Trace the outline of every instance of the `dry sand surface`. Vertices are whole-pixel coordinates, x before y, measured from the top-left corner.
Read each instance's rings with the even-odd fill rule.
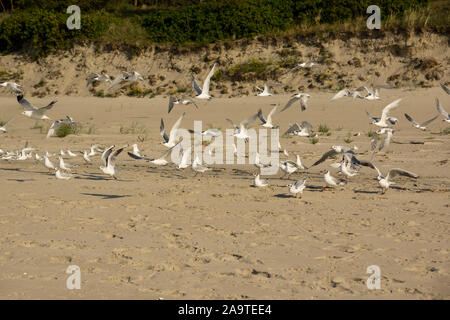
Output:
[[[319,137],[319,143],[314,145],[306,138],[281,138],[281,145],[289,151],[291,161],[297,152],[308,166],[333,145],[359,146],[360,159],[368,159],[368,131],[376,129],[369,124],[365,110],[378,117],[386,103],[402,97],[401,105],[391,113],[400,120],[389,150],[375,156],[374,161],[384,172],[393,166],[416,172],[421,177],[417,180],[395,177],[397,187],[381,195],[375,172],[365,167],[344,186],[332,191],[320,192],[324,182],[320,171],[328,167],[336,177],[336,170],[329,167],[329,161],[311,169],[293,174],[291,180],[310,177],[302,199],[293,199],[280,175],[267,177],[271,186],[264,188],[253,188],[253,165],[216,165],[215,170],[195,177],[190,169],[181,172],[172,166],[156,167],[143,161],[132,160],[123,152],[118,158],[119,180],[111,180],[99,171],[100,158],[95,156],[93,165],[85,165],[80,156],[67,160],[77,166],[74,179],[67,181],[58,180],[40,163],[34,160],[0,162],[1,199],[0,216],[0,299],[77,299],[81,298],[168,299],[369,299],[450,299],[449,276],[450,135],[436,134],[449,126],[441,118],[431,124],[428,133],[414,129],[402,114],[406,112],[421,122],[436,114],[434,99],[439,97],[445,109],[450,112],[450,98],[439,88],[413,90],[381,90],[382,100],[376,102],[346,99],[330,102],[332,94],[312,91],[308,110],[301,112],[298,105],[273,116],[283,132],[291,122],[310,121],[316,130],[319,124],[327,124],[333,134]],[[127,98],[59,97],[56,106],[48,113],[54,120],[69,115],[84,124],[95,124],[97,131],[91,134],[45,139],[45,134],[31,128],[36,122],[20,115],[21,108],[12,96],[0,97],[2,121],[15,117],[9,126],[9,133],[0,135],[0,149],[11,150],[22,148],[26,140],[41,153],[70,149],[76,151],[88,149],[93,142],[105,146],[137,143],[137,134],[120,134],[120,126],[130,127],[134,121],[147,127],[147,138],[138,145],[147,156],[157,156],[167,149],[160,144],[159,123],[162,115],[169,126],[186,110],[181,127],[191,129],[195,120],[203,120],[204,127],[230,128],[224,118],[240,121],[262,108],[265,114],[271,109],[270,103],[287,102],[288,94],[271,97],[218,98],[208,102],[199,102],[200,110],[179,105],[167,116],[167,98]],[[71,264],[81,267],[81,290],[67,290],[65,269]],[[368,290],[366,268],[375,264],[381,268],[381,290]],[[28,97],[33,104],[44,105],[52,99]],[[343,142],[350,132],[351,144]]]

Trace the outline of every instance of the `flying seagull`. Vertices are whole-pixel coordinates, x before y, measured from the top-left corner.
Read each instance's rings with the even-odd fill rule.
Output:
[[[295,123],[289,127],[289,129],[282,135],[295,135],[307,137],[309,137],[313,134],[312,126],[309,122],[305,121],[303,121],[300,126],[298,123]]]
[[[18,103],[23,106],[26,110],[21,113],[26,116],[31,118],[41,120],[41,119],[52,120],[48,117],[44,113],[52,108],[56,102],[57,101],[52,101],[51,103],[44,107],[38,108],[32,105],[29,101],[24,98],[23,99],[23,95],[18,95],[17,98]]]
[[[177,98],[176,96],[170,95],[169,98],[168,114],[172,110],[175,104],[181,104],[185,105],[192,104],[198,109],[198,107],[196,103],[191,99],[185,95],[183,95],[181,99]]]
[[[128,147],[128,145],[126,145],[116,150],[112,150],[116,147],[113,145],[105,150],[102,154],[101,158],[104,164],[104,166],[100,166],[100,170],[101,169],[103,173],[110,175],[112,178],[117,179],[116,175],[118,171],[115,167],[116,158],[124,149]]]
[[[269,91],[271,87],[280,86],[282,85],[279,83],[271,83],[268,82],[264,83],[264,89],[262,89],[257,86],[254,87],[260,92],[256,95],[259,96],[263,96],[261,97],[268,96],[272,96],[272,95]]]
[[[131,73],[123,72],[122,72],[118,75],[116,77],[111,83],[108,89],[108,90],[115,86],[115,85],[119,84],[123,82],[127,82],[131,83],[136,82],[139,80],[141,81],[145,81],[144,80],[140,73],[136,72],[134,69]]]
[[[444,116],[445,119],[442,120],[445,121],[449,123],[450,123],[450,116],[443,108],[440,103],[439,99],[436,99],[436,103],[437,109],[440,114]]]
[[[413,178],[415,179],[419,177],[417,174],[403,170],[403,169],[394,168],[389,170],[387,175],[385,176],[383,175],[379,169],[375,167],[375,168],[378,173],[378,177],[379,183],[382,188],[382,194],[383,194],[389,189],[390,185],[394,184],[394,182],[393,181],[389,181],[389,178],[392,178],[399,175],[408,177]]]
[[[300,194],[300,199],[302,196],[303,190],[306,188],[305,184],[307,180],[307,178],[303,178],[303,179],[297,181],[291,184],[288,184],[287,187],[289,187],[289,191],[294,194],[297,199],[297,195]]]
[[[389,146],[393,136],[394,130],[391,128],[381,128],[380,130],[376,131],[373,135],[371,140],[371,144],[370,148],[373,153],[372,156],[373,157],[379,138],[378,137],[383,134],[387,134],[386,135],[385,139],[381,141],[378,151],[380,151],[383,149],[387,148]]]
[[[420,124],[415,121],[412,117],[405,113],[404,116],[405,114],[406,119],[412,123],[414,127],[419,129],[423,131],[426,131],[426,126],[439,117],[439,114],[432,118]]]
[[[195,98],[200,99],[206,99],[210,100],[212,98],[209,94],[209,90],[211,78],[214,74],[216,64],[215,62],[211,70],[205,79],[203,85],[202,89],[201,90],[195,79],[192,74],[191,76],[193,87],[197,93],[197,97],[196,95]]]
[[[111,81],[110,76],[103,72],[100,74],[96,73],[92,73],[88,76],[87,81],[86,87],[87,87],[91,84],[98,81],[103,81],[111,83]]]
[[[336,145],[332,146],[330,150],[323,154],[320,159],[310,166],[310,168],[315,166],[323,162],[329,158],[334,156],[341,155],[349,160],[353,165],[357,165],[369,167],[373,169],[374,169],[374,165],[370,162],[364,160],[360,160],[355,157],[354,152],[353,150],[347,147],[343,146],[334,146]]]
[[[166,165],[170,162],[167,161],[168,156],[170,156],[172,152],[182,141],[182,138],[178,143],[173,146],[168,150],[163,153],[163,155],[158,158],[149,158],[141,156],[139,156],[133,153],[129,152],[128,153],[129,156],[134,159],[139,160],[145,160],[152,163],[156,165]]]
[[[396,87],[389,85],[375,85],[377,86],[372,85],[372,90],[370,90],[365,86],[361,87],[363,88],[367,91],[367,95],[366,96],[362,96],[363,99],[370,100],[377,100],[381,99],[379,95],[379,90],[382,88],[388,89],[392,89]]]
[[[274,126],[272,123],[272,117],[278,107],[278,103],[270,112],[267,117],[267,119],[265,119],[262,113],[262,109],[259,109],[258,113],[257,114],[262,123],[263,123],[262,126],[268,128],[274,128]]]
[[[160,133],[164,140],[161,144],[169,148],[173,147],[176,144],[177,132],[178,129],[185,114],[184,112],[175,123],[172,127],[170,131],[169,136],[167,136],[163,119],[161,117],[160,132]]]
[[[248,133],[248,129],[249,125],[253,123],[259,115],[257,113],[246,120],[244,120],[237,126],[232,120],[228,119],[225,119],[232,124],[235,129],[233,136],[237,137],[235,138],[243,139],[247,140],[249,137]]]
[[[316,65],[319,64],[325,60],[327,58],[322,58],[320,59],[307,61],[298,64],[293,68],[280,75],[282,76],[286,74],[297,70],[300,68],[311,68]]]
[[[388,113],[393,109],[397,107],[401,99],[397,99],[385,107],[382,112],[381,118],[375,118],[373,117],[366,111],[367,116],[372,120],[372,124],[382,127],[387,127],[390,125],[385,121],[389,121],[391,124],[395,124],[397,121],[397,119],[390,117],[388,117]]]
[[[14,94],[19,95],[23,95],[23,91],[22,86],[14,82],[2,82],[4,83],[0,83],[0,86],[3,87],[8,87]]]
[[[287,109],[293,104],[297,101],[300,101],[301,109],[303,111],[307,109],[307,102],[310,97],[310,95],[308,94],[302,93],[299,93],[292,95],[291,98],[285,106],[281,111],[285,111]]]

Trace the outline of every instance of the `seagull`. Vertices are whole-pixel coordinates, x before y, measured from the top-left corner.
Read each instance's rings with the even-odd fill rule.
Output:
[[[258,113],[257,114],[262,123],[263,123],[262,126],[268,128],[275,128],[273,124],[272,123],[272,117],[278,107],[278,103],[270,112],[267,117],[267,119],[265,119],[262,113],[262,109],[259,109]]]
[[[374,165],[370,162],[362,160],[357,159],[354,154],[354,151],[347,147],[343,146],[334,146],[336,145],[332,146],[330,150],[323,154],[321,158],[314,163],[314,164],[310,166],[310,168],[315,166],[323,162],[329,158],[341,154],[354,165],[360,165],[369,167],[374,169]]]
[[[450,116],[443,108],[440,103],[439,99],[436,99],[436,103],[437,109],[440,114],[444,116],[445,120],[444,118],[443,121],[447,121],[445,122],[450,123]]]
[[[143,77],[137,72],[133,70],[131,73],[123,72],[122,72],[118,75],[116,77],[111,83],[108,89],[109,90],[116,85],[123,82],[129,82],[131,83],[136,82],[139,80],[144,81]]]
[[[70,172],[71,170],[71,169],[75,166],[64,162],[63,158],[60,155],[59,160],[59,167],[62,169]]]
[[[297,181],[291,184],[288,184],[287,187],[289,187],[289,191],[294,194],[297,199],[297,195],[300,194],[300,199],[302,196],[303,190],[306,188],[305,184],[307,180],[307,178],[303,178],[303,179]]]
[[[87,81],[86,87],[87,87],[94,82],[101,81],[103,81],[111,83],[111,81],[110,76],[103,72],[100,74],[96,73],[92,73],[88,76]]]
[[[299,169],[304,170],[308,169],[302,164],[302,162],[300,157],[297,153],[296,158],[296,163]]]
[[[260,158],[260,156],[258,152],[255,152],[255,156],[254,163],[255,166],[260,169],[263,168],[271,166],[269,164],[265,164],[261,163]]]
[[[323,191],[329,188],[330,187],[335,187],[339,185],[344,185],[344,181],[340,181],[336,178],[332,176],[328,170],[325,170],[323,171],[324,175],[324,179],[326,183],[326,186],[321,190]]]
[[[65,156],[65,152],[61,149],[60,151],[60,155],[63,156]]]
[[[7,133],[6,125],[8,125],[13,119],[13,118],[9,120],[1,126],[0,127],[0,131],[4,133]]]
[[[43,159],[40,155],[39,157],[39,154],[35,153],[35,158],[37,161],[41,161]]]
[[[350,161],[346,161],[345,157],[342,162],[340,167],[341,171],[345,176],[345,184],[349,183],[348,182],[348,178],[351,177],[352,177],[358,174],[357,170],[353,169]]]
[[[132,150],[133,154],[137,155],[138,157],[142,157],[140,153],[140,151],[137,145],[138,144],[134,144],[132,145],[133,151]]]
[[[166,133],[163,119],[161,117],[160,132],[160,133],[164,140],[161,144],[169,148],[173,147],[176,143],[175,139],[177,138],[177,131],[185,114],[184,112],[175,123],[172,127],[169,134],[169,138]]]
[[[299,93],[292,95],[291,98],[285,106],[281,111],[283,111],[287,109],[294,103],[299,100],[300,100],[301,110],[303,111],[307,109],[307,102],[310,97],[310,95],[308,94],[302,93]]]
[[[316,65],[324,61],[327,58],[323,58],[316,60],[312,60],[297,64],[295,67],[289,70],[282,74],[280,75],[282,76],[286,74],[297,70],[300,68],[311,68]]]
[[[49,159],[46,154],[44,157],[44,166],[48,168],[49,169],[55,170],[55,166],[54,165]]]
[[[67,154],[71,157],[76,157],[77,155],[70,150],[67,150]]]
[[[104,166],[99,166],[102,171],[102,172],[111,176],[115,179],[117,179],[117,177],[115,176],[118,171],[115,167],[115,163],[116,157],[129,145],[126,145],[114,151],[112,150],[116,147],[114,145],[108,148],[103,152],[101,157],[104,164]]]
[[[172,110],[175,104],[181,104],[185,105],[192,104],[198,109],[198,107],[196,103],[191,99],[185,95],[183,95],[181,99],[180,99],[175,96],[170,95],[169,98],[168,114]]]
[[[180,169],[184,169],[190,166],[189,158],[190,156],[191,150],[190,146],[188,149],[182,151],[182,156],[177,168]]]
[[[228,119],[225,119],[232,124],[235,129],[233,136],[237,137],[235,138],[243,139],[247,140],[249,138],[248,131],[248,126],[255,121],[259,114],[255,114],[246,120],[242,121],[238,127],[232,120]]]
[[[419,129],[423,131],[426,131],[427,128],[426,127],[428,124],[435,120],[439,117],[439,114],[431,119],[428,120],[420,124],[415,121],[412,117],[405,113],[404,116],[405,114],[406,119],[412,123],[414,127]]]
[[[264,85],[264,89],[262,89],[257,86],[254,87],[260,92],[256,95],[259,96],[272,96],[272,95],[269,91],[271,87],[280,86],[282,85],[279,83],[269,83],[267,81]]]
[[[129,152],[128,153],[129,156],[134,159],[141,160],[145,160],[152,163],[156,165],[166,165],[170,162],[167,161],[167,157],[171,154],[174,149],[175,148],[182,142],[182,138],[178,143],[165,152],[164,152],[162,156],[156,159],[152,158],[142,157],[144,156],[138,156],[133,153]]]
[[[393,109],[397,107],[401,99],[398,99],[389,104],[383,109],[382,114],[380,119],[372,117],[366,112],[367,116],[371,119],[372,119],[372,124],[382,127],[387,127],[390,125],[385,121],[389,121],[391,124],[395,124],[397,121],[397,119],[388,117],[388,113]]]
[[[23,95],[23,91],[22,86],[14,82],[2,82],[4,83],[0,83],[0,86],[3,87],[8,87],[14,94],[19,95]]]
[[[259,187],[264,187],[268,186],[268,180],[266,179],[262,179],[260,178],[260,174],[255,173],[254,176],[255,176],[254,181],[254,186]]]
[[[44,107],[38,108],[32,105],[29,101],[24,98],[23,99],[23,95],[18,95],[17,98],[18,103],[23,106],[26,110],[21,113],[26,116],[31,118],[40,120],[43,119],[48,120],[52,120],[48,117],[44,113],[52,108],[56,102],[57,101],[52,101],[51,103]]]
[[[192,74],[191,76],[193,87],[197,93],[197,97],[196,95],[195,98],[200,99],[206,99],[210,100],[212,98],[209,94],[210,81],[212,76],[214,75],[214,72],[216,64],[215,62],[211,70],[205,79],[201,90]]]
[[[372,90],[370,90],[365,86],[362,87],[367,91],[368,94],[367,95],[362,97],[363,99],[370,100],[379,100],[381,99],[379,95],[379,89],[383,88],[388,89],[396,88],[395,87],[388,85],[381,85],[373,86],[372,84]]]
[[[383,134],[387,134],[386,135],[385,139],[381,141],[378,151],[380,151],[383,149],[388,147],[392,139],[394,131],[392,128],[381,128],[381,129],[375,132],[372,138],[370,147],[373,152],[376,148],[378,140],[378,136]]]
[[[72,178],[74,176],[71,174],[61,172],[59,168],[56,168],[55,175],[57,179],[68,180]]]
[[[383,194],[389,189],[390,185],[394,184],[394,182],[393,181],[389,181],[389,178],[392,178],[399,175],[408,177],[412,178],[416,178],[415,179],[419,177],[417,174],[403,170],[403,169],[394,168],[389,170],[387,175],[385,176],[383,175],[379,169],[375,167],[375,168],[378,173],[378,177],[379,183],[382,188],[382,192],[381,193]]]
[[[360,87],[352,91],[346,88],[341,90],[332,97],[331,101],[333,101],[339,99],[343,97],[353,97],[353,99],[358,98],[363,98],[366,96],[361,95],[360,91],[364,89],[366,89],[366,87]]]
[[[203,131],[199,131],[189,130],[187,131],[193,134],[200,134],[206,136],[210,136],[215,138],[221,136],[222,134],[222,133],[219,129],[211,128]]]
[[[298,123],[295,123],[289,127],[289,129],[282,135],[295,135],[307,137],[311,137],[312,133],[312,126],[309,122],[305,121],[303,121],[300,126]]]
[[[211,169],[207,167],[202,165],[198,157],[198,155],[196,155],[194,160],[192,164],[192,169],[196,172],[195,175],[196,176],[199,172],[202,173],[206,172],[207,171]]]
[[[280,165],[281,170],[285,173],[282,177],[283,178],[287,175],[289,179],[289,176],[300,168],[298,166],[295,162],[288,160],[281,162]]]
[[[91,159],[89,158],[89,154],[88,156],[86,149],[83,153],[83,159],[86,161],[84,162],[91,163]]]
[[[440,83],[441,88],[448,94],[450,95],[450,89],[447,87],[442,83]]]

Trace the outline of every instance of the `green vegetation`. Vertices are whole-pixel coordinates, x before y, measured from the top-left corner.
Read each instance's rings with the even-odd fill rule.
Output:
[[[319,138],[315,137],[309,139],[312,144],[317,144],[319,142]]]
[[[331,135],[331,133],[329,127],[325,124],[320,124],[318,128],[318,132],[322,135],[327,135],[327,136]]]
[[[54,135],[61,138],[68,136],[66,135],[75,134],[80,134],[81,132],[82,127],[79,125],[72,125],[69,123],[63,123],[56,128],[55,133]]]
[[[345,32],[381,33],[388,31],[431,29],[445,34],[449,32],[449,19],[450,5],[449,1],[415,0],[379,0],[375,2],[381,9],[382,31],[370,31],[366,29],[367,7],[372,4],[373,0],[282,0],[100,0],[79,0],[75,2],[81,8],[81,30],[67,30],[66,21],[69,16],[66,12],[67,7],[74,4],[72,0],[11,0],[2,2],[0,17],[0,52],[5,53],[16,51],[21,51],[38,58],[56,50],[71,48],[75,43],[94,42],[98,46],[102,45],[126,47],[131,57],[137,54],[141,48],[157,43],[176,45],[189,45],[194,48],[213,42],[241,39],[252,39],[256,36],[262,36],[261,40],[279,35],[294,37],[299,36],[314,35],[325,38],[330,35]],[[278,52],[283,68],[289,67],[302,54],[288,49],[284,49]],[[322,52],[321,56],[326,56],[327,52]]]

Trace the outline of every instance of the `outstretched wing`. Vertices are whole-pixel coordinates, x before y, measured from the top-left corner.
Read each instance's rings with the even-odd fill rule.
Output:
[[[194,89],[197,93],[199,96],[202,92],[202,91],[199,86],[194,77],[192,76],[194,75],[191,75],[192,83]]]
[[[265,124],[267,122],[262,113],[262,109],[261,108],[259,109],[257,114],[262,123]]]
[[[446,93],[450,95],[450,89],[443,84],[442,83],[440,84],[442,88]]]
[[[194,105],[198,110],[198,105],[189,97],[185,95],[183,95],[182,98],[182,100],[187,101],[188,101],[193,104],[194,104]]]
[[[17,98],[18,103],[23,106],[26,110],[33,111],[38,109],[29,102],[29,101],[24,98],[23,99],[23,95],[18,95]]]
[[[405,112],[404,116],[405,114],[406,119],[412,123],[414,124],[412,125],[419,126],[419,124],[411,117],[407,114]]]
[[[392,178],[399,175],[413,178],[417,178],[419,177],[417,174],[397,168],[392,168],[394,169],[390,169],[387,176],[388,178],[390,177]]]
[[[128,155],[132,158],[138,160],[144,160],[151,161],[155,159],[148,158],[141,156],[135,154],[131,152],[128,152]]]
[[[313,167],[323,162],[330,157],[334,156],[338,154],[333,148],[322,155],[322,157],[313,164],[310,166]]]
[[[202,91],[202,93],[209,94],[210,81],[212,76],[214,75],[214,72],[216,64],[215,62],[211,70],[204,81]]]
[[[178,99],[174,96],[170,95],[169,98],[168,113],[170,113],[170,112],[173,108],[175,103],[177,100]]]
[[[164,123],[163,119],[161,117],[160,132],[160,133],[166,143],[169,141],[169,137],[167,135],[165,130]]]
[[[174,142],[175,139],[177,135],[177,131],[185,114],[184,112],[175,123],[171,129],[170,133],[169,134],[169,142]]]
[[[226,120],[236,129],[240,129],[239,128],[232,120],[227,118]]]
[[[273,109],[272,109],[268,115],[267,120],[267,121],[271,122],[271,119],[273,115],[278,107],[278,103],[277,105],[275,105]]]
[[[349,90],[347,89],[343,89],[340,91],[332,97],[331,101],[336,100],[348,95],[349,94]]]
[[[435,120],[440,116],[438,115],[422,123],[421,126],[426,126]]]
[[[111,146],[102,153],[101,158],[103,162],[105,167],[109,166],[108,165],[108,160],[110,155],[112,151],[115,146],[113,145]]]
[[[398,99],[389,104],[384,108],[382,112],[381,121],[385,122],[389,113],[392,109],[396,108],[401,100],[401,99],[402,98]]]
[[[295,133],[296,132],[301,131],[301,130],[300,126],[296,123],[292,125],[289,128],[283,135],[287,135],[291,133]]]
[[[285,106],[281,111],[281,112],[286,110],[287,109],[295,102],[301,98],[296,97],[292,97],[294,98],[291,98]]]
[[[436,98],[436,104],[438,112],[442,114],[446,119],[449,119],[449,115],[443,108],[440,103],[439,99]]]
[[[108,157],[108,162],[111,166],[115,166],[115,161],[117,157],[124,149],[128,147],[128,145],[126,145],[118,149],[111,153]]]
[[[119,73],[121,74],[117,75],[115,79],[113,80],[108,88],[108,90],[110,89],[116,85],[120,83],[125,79],[125,75],[123,73]]]
[[[51,102],[46,106],[42,107],[37,110],[41,111],[47,111],[51,109],[57,101],[56,100]]]
[[[258,114],[255,114],[253,115],[249,118],[245,120],[240,123],[240,126],[246,128],[254,122],[258,116]]]

